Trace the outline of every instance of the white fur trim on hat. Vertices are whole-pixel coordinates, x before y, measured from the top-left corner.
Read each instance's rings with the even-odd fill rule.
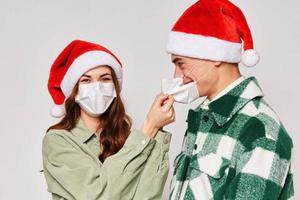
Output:
[[[223,40],[212,37],[203,36],[194,34],[173,31],[170,33],[169,40],[167,46],[167,51],[168,53],[195,58],[212,60],[217,61],[222,61],[232,63],[238,63],[241,61],[242,47],[242,43],[236,43]]]
[[[51,110],[50,112],[51,116],[56,117],[54,118],[59,118],[63,116],[64,116],[65,112],[65,108],[64,105],[54,105]]]
[[[75,85],[82,75],[89,70],[101,65],[107,65],[111,67],[114,71],[116,75],[120,85],[121,88],[122,86],[122,76],[123,78],[122,68],[118,61],[110,54],[106,52],[97,50],[93,51],[90,51],[83,54],[76,58],[67,71],[60,85],[63,92],[66,98],[70,96]]]
[[[256,65],[259,62],[260,58],[258,52],[252,49],[249,49],[247,50],[243,53],[241,61],[243,64],[244,65],[248,67],[252,67]]]

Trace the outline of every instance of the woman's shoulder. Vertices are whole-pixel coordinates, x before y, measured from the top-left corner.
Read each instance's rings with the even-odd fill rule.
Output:
[[[43,146],[55,145],[60,144],[66,144],[66,142],[70,139],[68,139],[70,136],[70,131],[63,129],[51,129],[47,131],[43,138]]]
[[[51,129],[47,131],[44,137],[44,139],[51,138],[64,138],[68,136],[69,134],[70,136],[70,131],[63,129]]]
[[[44,157],[48,157],[51,155],[57,155],[62,153],[69,152],[74,150],[74,147],[76,150],[76,141],[71,137],[73,137],[70,131],[62,129],[51,129],[44,135],[42,143],[42,152]]]

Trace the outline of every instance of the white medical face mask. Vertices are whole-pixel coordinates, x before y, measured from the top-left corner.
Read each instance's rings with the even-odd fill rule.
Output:
[[[197,87],[196,82],[192,82],[187,84],[183,84],[183,78],[181,77],[177,78],[167,78],[162,80],[162,93],[172,95],[175,101],[179,103],[182,103],[187,104],[192,102],[198,98],[199,98],[199,95]]]
[[[187,84],[183,84],[183,78],[181,77],[177,78],[167,78],[162,80],[162,93],[172,95],[175,101],[179,103],[187,104],[192,102],[198,98],[199,98],[198,88],[197,90],[196,82],[192,82]]]
[[[197,87],[197,83],[203,78],[211,71],[213,67],[209,69],[196,81],[190,82],[192,83],[184,84],[183,81],[184,77],[162,79],[162,93],[172,95],[175,101],[179,103],[188,104],[194,101],[200,97],[202,96]],[[195,67],[194,66],[188,74],[191,74]]]
[[[116,96],[116,93],[115,88],[113,83],[109,83],[95,82],[96,83],[83,84],[79,85],[79,88],[78,93],[75,98],[75,100],[80,106],[83,110],[87,112],[90,116],[95,117],[97,117],[104,113],[108,108]]]

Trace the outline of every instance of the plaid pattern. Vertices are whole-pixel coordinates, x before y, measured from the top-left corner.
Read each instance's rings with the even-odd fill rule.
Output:
[[[224,95],[209,103],[205,102],[200,105],[197,109],[189,111],[187,120],[188,126],[184,139],[182,151],[176,158],[174,162],[174,172],[171,187],[170,200],[176,200],[182,199],[189,200],[226,199],[260,200],[267,199],[292,199],[294,194],[293,185],[293,176],[291,162],[293,144],[291,139],[277,116],[264,100],[262,91],[254,77],[251,77],[244,80]]]

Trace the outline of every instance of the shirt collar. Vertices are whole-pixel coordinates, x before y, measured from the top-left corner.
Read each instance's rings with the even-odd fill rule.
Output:
[[[203,101],[202,105],[206,107],[208,107],[209,104],[214,101],[218,99],[223,96],[231,90],[238,85],[243,81],[245,80],[245,77],[242,76],[240,77],[226,87],[218,94],[211,100],[210,100],[206,97],[207,98]]]
[[[216,94],[218,95],[209,102],[211,102],[215,101],[226,94],[231,90],[235,88],[238,85],[245,80],[245,77],[241,76],[241,77],[237,79],[226,87],[218,94]]]
[[[76,125],[71,131],[75,136],[76,137],[83,143],[87,142],[92,136],[95,136],[95,133],[89,129],[88,128],[85,124],[81,118],[79,118],[76,124]]]
[[[248,102],[257,97],[263,97],[263,93],[255,77],[251,77],[246,79],[241,77],[228,86],[221,92],[212,101],[203,103],[208,106],[209,110],[215,118],[216,123],[220,126],[222,126],[230,120],[239,110],[245,106]],[[209,99],[205,100],[206,101]]]

